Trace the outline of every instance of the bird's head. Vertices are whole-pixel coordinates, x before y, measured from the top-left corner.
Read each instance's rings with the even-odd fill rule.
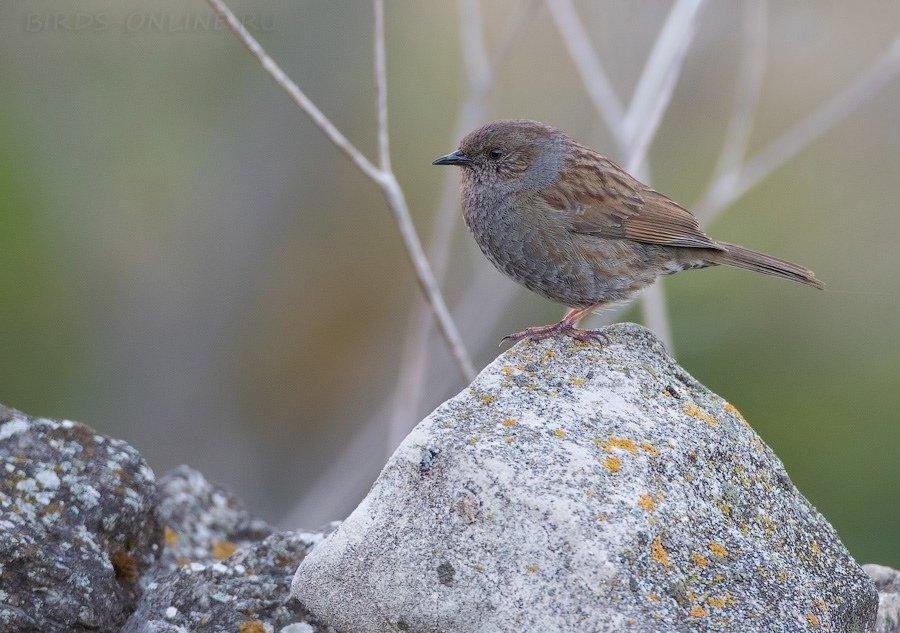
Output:
[[[480,186],[495,187],[507,192],[512,193],[544,187],[554,182],[563,168],[570,140],[563,132],[546,124],[529,120],[497,120],[471,132],[462,139],[457,150],[434,160],[433,165],[454,165],[462,168],[464,180]]]

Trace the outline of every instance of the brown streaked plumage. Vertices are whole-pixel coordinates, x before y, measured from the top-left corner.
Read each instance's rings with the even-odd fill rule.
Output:
[[[461,166],[461,196],[465,219],[484,255],[500,270],[533,291],[571,308],[560,323],[528,328],[508,338],[536,340],[562,334],[581,339],[596,337],[597,332],[577,329],[578,320],[595,308],[627,300],[661,275],[724,264],[785,278],[819,288],[823,287],[811,271],[794,263],[707,237],[692,214],[666,196],[642,184],[614,162],[588,148],[551,126],[528,120],[500,120],[487,124],[463,138],[457,151],[434,160],[434,164]]]

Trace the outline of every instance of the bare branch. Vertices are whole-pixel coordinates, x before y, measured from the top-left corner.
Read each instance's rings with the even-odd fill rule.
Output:
[[[389,144],[389,133],[387,99],[387,84],[384,18],[384,0],[373,0],[374,18],[374,80],[375,85],[378,132],[378,143],[381,169],[385,172],[391,171]]]
[[[331,122],[271,58],[222,0],[207,0],[217,15],[231,31],[258,60],[266,71],[271,75],[278,85],[284,89],[292,99],[312,120],[339,149],[344,152],[365,175],[377,182],[382,176],[381,171],[370,162]]]
[[[481,6],[479,0],[463,0],[458,5],[460,41],[470,95],[460,108],[455,130],[455,138],[459,138],[483,121],[487,113],[487,100],[496,70],[504,64],[512,48],[535,17],[542,0],[534,0],[522,11],[507,31],[491,57],[485,52]],[[410,324],[409,334],[404,340],[404,346],[394,399],[387,449],[390,453],[400,442],[414,423],[421,404],[428,357],[431,318],[425,305],[417,302]],[[458,175],[452,170],[446,170],[428,252],[428,256],[438,279],[444,279],[449,261],[450,247],[458,217]]]
[[[732,171],[724,174],[712,184],[696,208],[698,217],[705,222],[709,221],[747,191],[801,151],[813,141],[820,137],[878,92],[900,71],[900,35],[890,45],[863,74],[842,91],[820,106],[804,119],[793,126],[750,159],[738,172]]]
[[[744,3],[744,23],[743,54],[736,82],[734,106],[725,132],[723,146],[714,171],[713,182],[727,174],[738,171],[744,159],[760,98],[763,78],[765,73],[767,48],[767,0],[755,0]]]
[[[674,5],[652,49],[632,98],[631,103],[622,123],[622,136],[629,145],[637,136],[641,128],[645,127],[652,116],[653,111],[658,108],[657,102],[661,92],[673,74],[677,77],[687,49],[692,41],[696,16],[704,0],[678,0]]]
[[[622,105],[577,13],[570,0],[548,0],[547,4],[570,56],[578,71],[583,84],[597,111],[603,119],[607,127],[616,137],[619,142],[624,140],[620,137],[624,115]]]
[[[361,171],[379,186],[395,219],[418,282],[440,327],[441,332],[464,379],[469,382],[475,375],[474,366],[466,351],[456,326],[451,317],[413,225],[405,198],[396,177],[390,169],[387,135],[387,109],[386,100],[383,7],[381,0],[375,0],[375,71],[378,108],[379,136],[382,170],[376,167],[348,140],[270,57],[222,0],[207,0],[220,19],[260,62],[263,67],[338,148],[342,150]]]

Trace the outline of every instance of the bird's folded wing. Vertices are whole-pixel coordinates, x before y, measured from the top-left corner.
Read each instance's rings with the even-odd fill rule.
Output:
[[[610,160],[586,150],[591,154],[583,155],[576,154],[567,166],[564,178],[542,192],[541,197],[544,203],[566,217],[571,232],[600,237],[626,239],[662,245],[724,250],[701,231],[697,219],[685,209],[662,194],[646,187]]]

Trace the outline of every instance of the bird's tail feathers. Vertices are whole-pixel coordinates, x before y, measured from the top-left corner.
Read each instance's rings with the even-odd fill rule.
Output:
[[[824,289],[824,284],[816,278],[812,271],[800,265],[740,246],[719,241],[719,245],[725,250],[716,253],[714,257],[710,258],[711,263],[728,265],[760,273],[784,278],[820,289]]]

